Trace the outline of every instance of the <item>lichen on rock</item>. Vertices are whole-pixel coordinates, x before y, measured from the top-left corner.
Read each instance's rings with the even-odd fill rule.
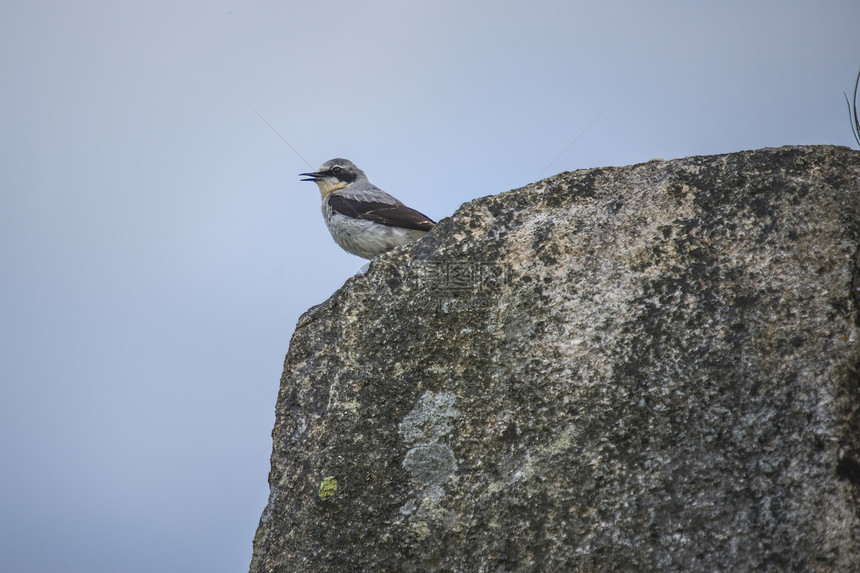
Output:
[[[318,496],[321,501],[328,501],[333,498],[337,491],[338,485],[337,479],[333,476],[328,476],[322,480],[319,487]]]

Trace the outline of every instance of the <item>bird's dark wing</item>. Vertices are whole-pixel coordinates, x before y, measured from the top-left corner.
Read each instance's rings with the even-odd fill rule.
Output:
[[[328,203],[332,210],[343,215],[354,218],[367,220],[390,226],[423,231],[430,231],[436,223],[419,212],[404,205],[400,204],[360,201],[339,195],[333,194],[328,196]]]

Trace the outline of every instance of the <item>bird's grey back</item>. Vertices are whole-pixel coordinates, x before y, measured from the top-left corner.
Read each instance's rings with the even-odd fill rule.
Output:
[[[384,203],[394,205],[401,205],[401,202],[381,189],[369,182],[366,177],[358,179],[347,187],[334,191],[339,195],[358,201],[374,203]]]

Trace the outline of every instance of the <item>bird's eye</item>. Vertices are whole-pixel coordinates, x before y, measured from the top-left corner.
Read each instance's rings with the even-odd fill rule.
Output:
[[[335,166],[330,169],[331,173],[335,174],[335,175],[339,174],[343,172],[343,168],[339,166]]]

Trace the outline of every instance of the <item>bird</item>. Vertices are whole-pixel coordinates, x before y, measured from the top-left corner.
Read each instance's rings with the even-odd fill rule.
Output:
[[[326,224],[335,242],[347,252],[367,259],[371,259],[396,247],[407,244],[424,236],[437,224],[425,215],[405,205],[397,199],[371,183],[364,172],[351,161],[339,157],[325,162],[316,172],[301,173],[302,181],[312,181],[318,185],[322,200],[322,213]]]

